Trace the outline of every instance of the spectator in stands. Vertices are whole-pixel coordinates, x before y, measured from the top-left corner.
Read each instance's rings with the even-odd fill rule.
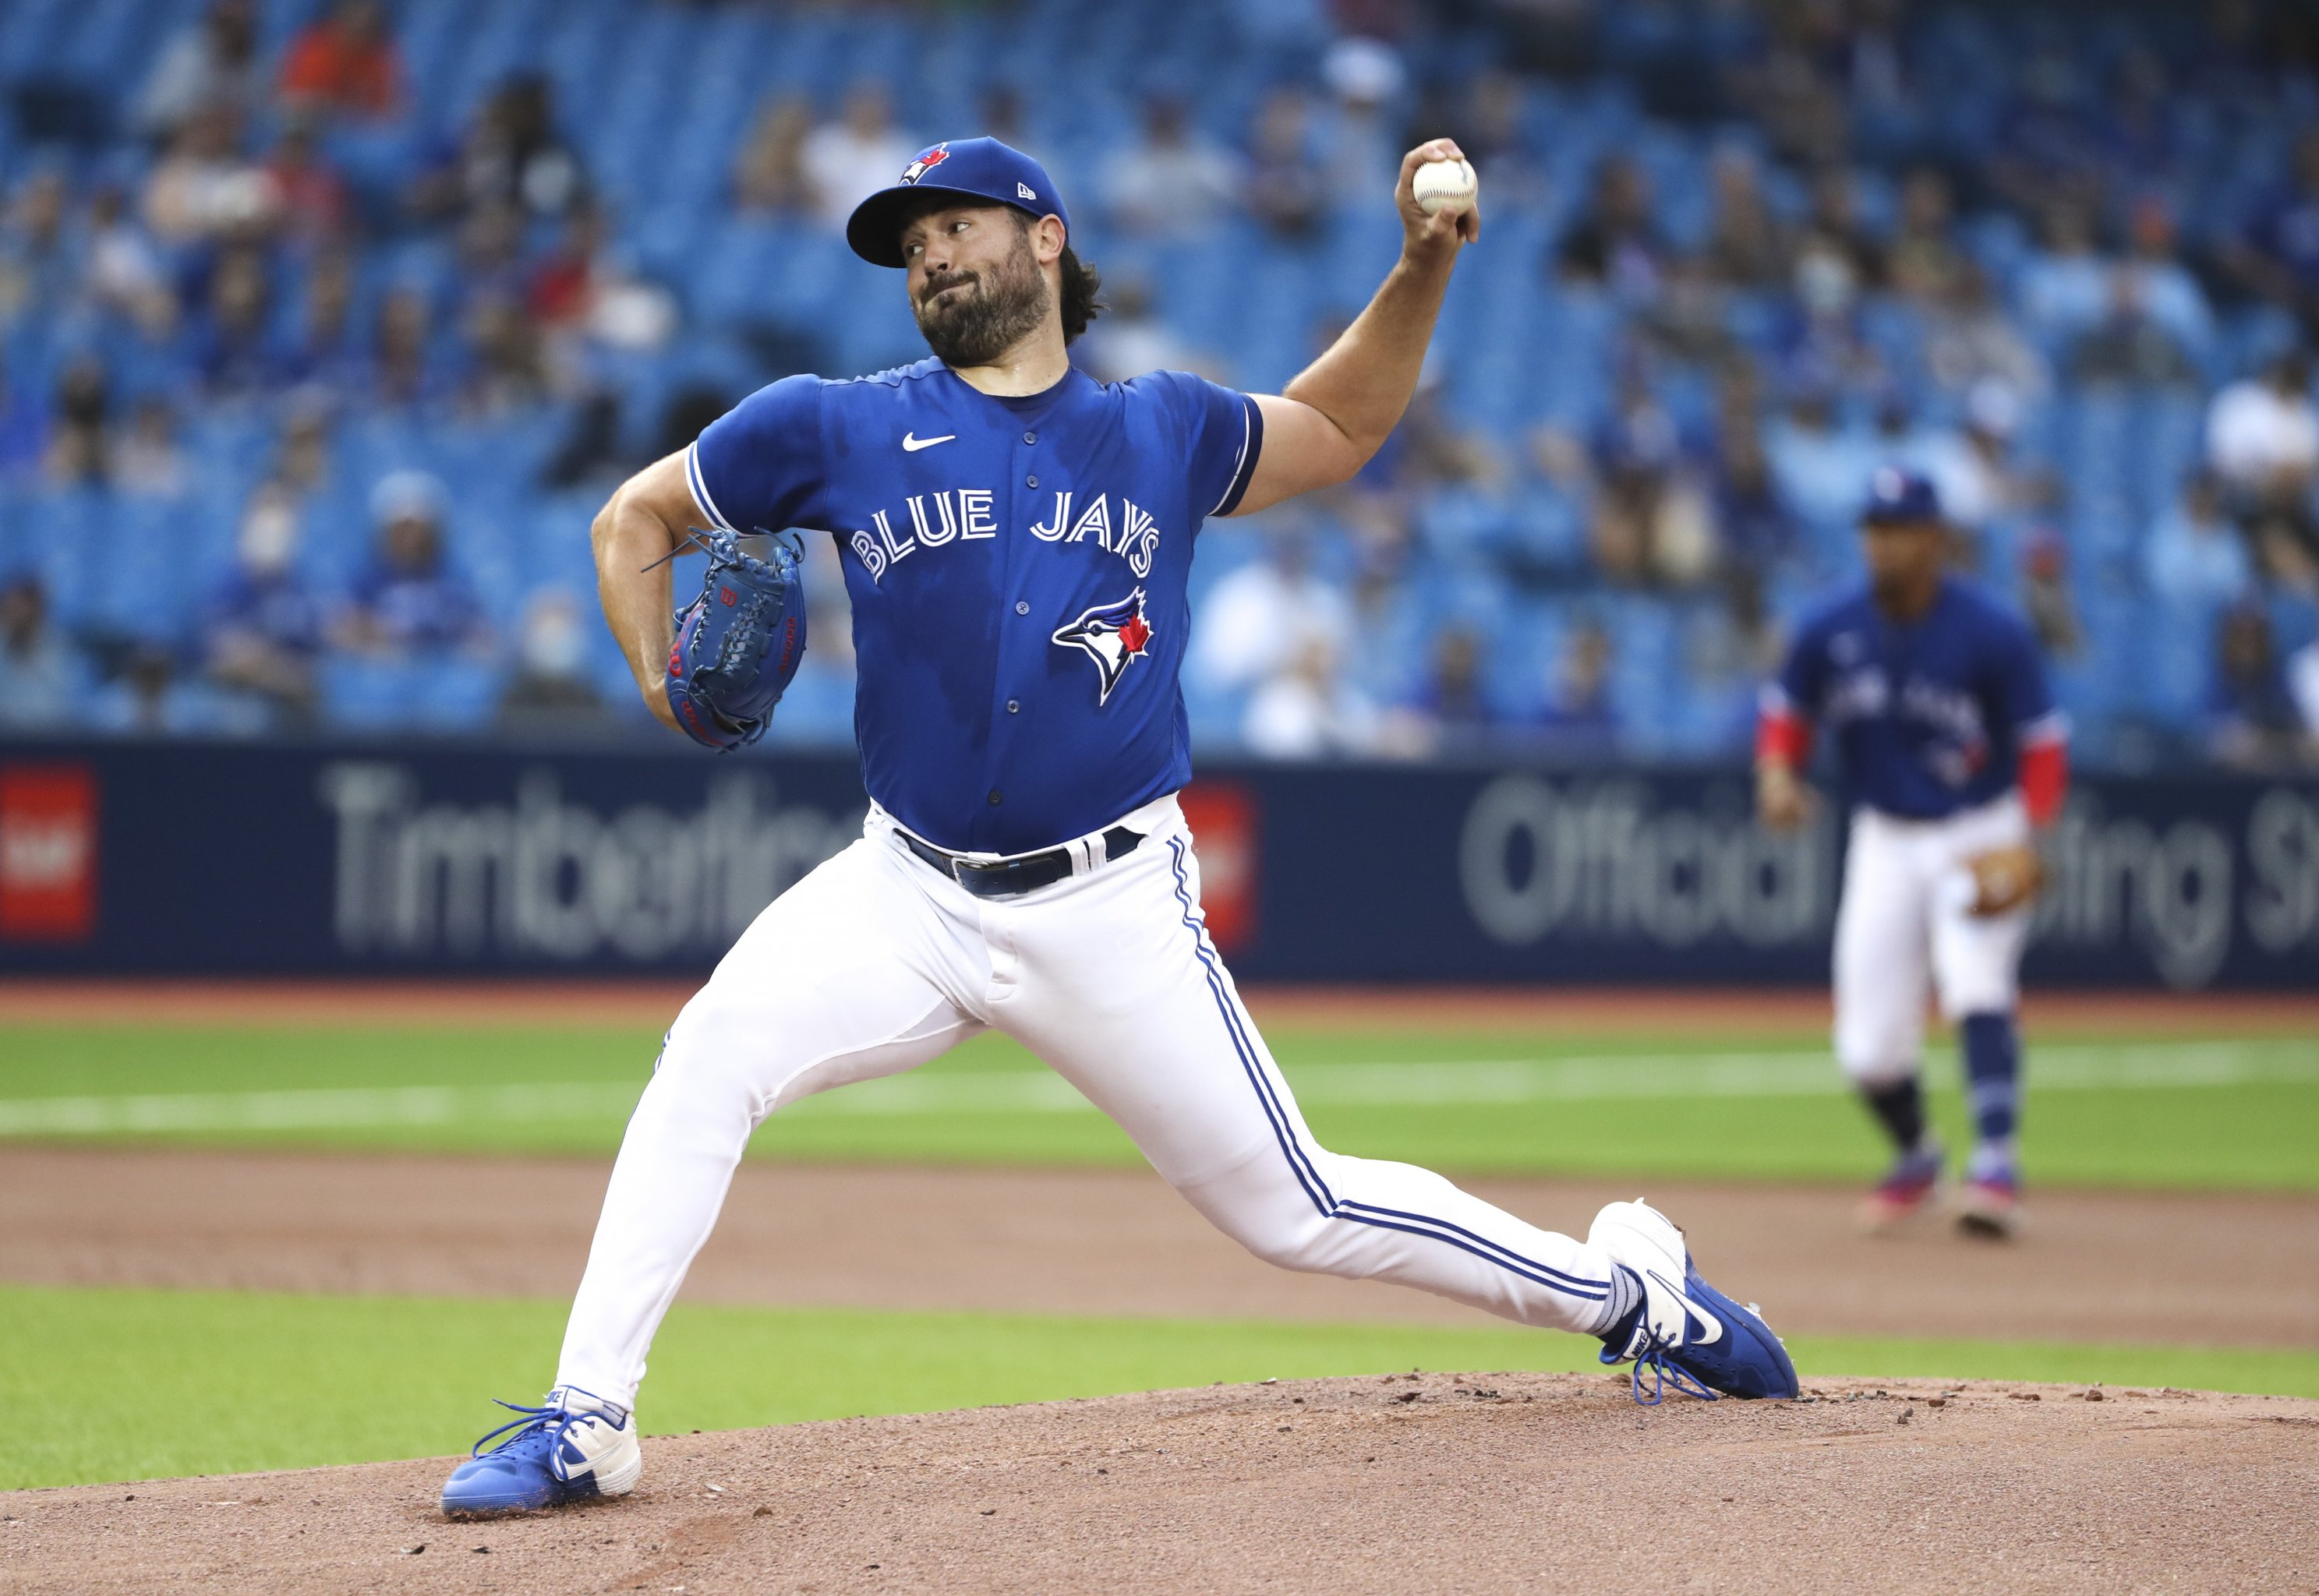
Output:
[[[2194,384],[2197,374],[2180,343],[2166,327],[2148,311],[2139,277],[2125,269],[2112,273],[2108,284],[2108,302],[2102,318],[2078,336],[2069,350],[2067,364],[2071,375],[2082,383],[2115,383],[2143,387]]]
[[[2148,194],[2156,189],[2176,187],[2180,177],[2170,76],[2164,60],[2146,45],[2136,44],[2119,57],[2109,91],[2098,119],[2098,142],[2103,149],[2108,185],[2116,192]]]
[[[2211,470],[2200,469],[2188,476],[2177,502],[2155,523],[2142,545],[2143,573],[2150,591],[2171,606],[2203,612],[2240,600],[2251,591],[2254,574],[2246,543],[2237,525],[2225,513],[2221,483]]]
[[[380,302],[369,374],[368,393],[374,402],[392,408],[414,408],[441,396],[446,385],[440,365],[433,354],[430,311],[422,293],[408,285],[390,289]]]
[[[1259,105],[1251,131],[1245,188],[1247,206],[1253,218],[1277,239],[1299,244],[1312,239],[1324,218],[1329,200],[1327,176],[1312,152],[1309,111],[1303,94],[1285,86],[1268,92]]]
[[[111,474],[110,401],[111,383],[104,365],[94,355],[81,354],[68,362],[58,378],[53,427],[49,435],[43,466],[48,482],[60,487],[103,487]]]
[[[1931,307],[1924,344],[1924,365],[1936,384],[1952,395],[1960,397],[1991,381],[2029,403],[2042,399],[2051,386],[2051,373],[2044,358],[2024,337],[1990,289],[1988,274],[1970,258],[1960,261],[1946,298]]]
[[[1624,381],[1612,418],[1598,436],[1593,452],[1597,486],[1591,543],[1601,574],[1621,586],[1692,585],[1709,574],[1715,562],[1714,528],[1705,500],[1689,473],[1684,442],[1674,419],[1639,377],[1630,374]]]
[[[1331,96],[1322,133],[1324,178],[1332,201],[1339,204],[1375,200],[1391,192],[1403,151],[1407,148],[1387,112],[1402,92],[1407,74],[1398,50],[1376,38],[1356,35],[1339,39],[1322,55],[1320,76]]]
[[[325,484],[331,472],[329,397],[311,392],[292,395],[287,403],[268,478],[302,503],[311,500]]]
[[[1187,667],[1202,685],[1215,691],[1240,691],[1286,670],[1307,632],[1341,637],[1351,634],[1352,614],[1343,591],[1312,569],[1313,528],[1291,518],[1272,534],[1259,557],[1232,571],[1217,581],[1200,609]]]
[[[37,473],[44,465],[50,428],[48,419],[38,401],[9,383],[6,363],[0,360],[0,487]]]
[[[818,126],[808,136],[803,149],[805,170],[813,186],[816,209],[824,226],[842,230],[854,208],[870,194],[892,184],[918,149],[893,122],[890,100],[883,83],[865,78],[848,90],[841,117]]]
[[[2276,512],[2294,520],[2309,521],[2308,500],[2319,474],[2319,410],[2311,399],[2309,360],[2299,348],[2277,356],[2259,376],[2242,379],[2224,388],[2212,401],[2206,425],[2206,456],[2241,516]]]
[[[1381,726],[1374,703],[1342,676],[1339,637],[1312,631],[1300,638],[1282,669],[1261,682],[1249,700],[1241,723],[1241,737],[1249,751],[1263,759],[1307,760],[1361,755],[1376,750]]]
[[[2211,753],[2222,764],[2249,771],[2276,771],[2305,762],[2314,744],[2279,661],[2270,621],[2260,607],[2247,602],[2225,611],[2217,627],[2215,673],[2208,700],[2207,735]]]
[[[1564,752],[1602,754],[1611,752],[1618,737],[1618,717],[1611,698],[1611,638],[1600,623],[1588,619],[1572,629],[1549,681],[1538,725],[1549,744]]]
[[[465,311],[462,330],[465,341],[465,367],[458,396],[461,409],[469,415],[488,419],[520,412],[542,402],[550,392],[548,366],[537,328],[521,302],[497,293],[474,298]]]
[[[1725,383],[1719,400],[1712,489],[1715,539],[1725,573],[1747,572],[1758,583],[1790,554],[1795,543],[1795,529],[1791,514],[1775,480],[1764,443],[1762,421],[1751,382],[1737,381]]]
[[[520,72],[504,80],[481,108],[457,147],[443,153],[406,191],[405,207],[421,221],[459,217],[471,208],[494,202],[508,203],[529,218],[558,219],[590,193],[588,176],[581,158],[559,132],[552,86],[545,77]]]
[[[28,315],[52,314],[63,307],[76,287],[77,266],[66,239],[67,184],[63,172],[51,168],[35,172],[17,190],[0,225],[0,329],[10,327]]]
[[[609,709],[586,672],[587,627],[591,620],[573,594],[563,589],[546,589],[534,595],[526,609],[517,651],[517,669],[499,705],[498,722],[504,727],[527,731],[573,730],[604,723]]]
[[[1410,705],[1424,730],[1426,747],[1443,742],[1472,742],[1490,730],[1497,717],[1484,690],[1481,640],[1470,626],[1452,623],[1435,636],[1429,672]]]
[[[1848,141],[1848,107],[1833,72],[1842,16],[1835,6],[1787,6],[1770,9],[1765,18],[1766,44],[1759,59],[1741,65],[1730,74],[1733,94],[1762,126],[1773,152],[1785,163],[1809,167],[1841,157]]]
[[[166,143],[199,113],[221,105],[238,117],[257,112],[265,98],[265,79],[258,50],[256,0],[214,0],[201,19],[182,30],[166,45],[139,98],[136,121],[141,133]]]
[[[1858,181],[1849,168],[1831,163],[1821,167],[1810,184],[1808,213],[1802,230],[1807,241],[1840,256],[1856,292],[1865,293],[1882,286],[1888,275],[1884,247],[1878,235],[1861,215]]]
[[[317,257],[306,272],[295,329],[289,334],[282,359],[282,375],[286,382],[326,392],[352,392],[360,386],[363,362],[353,335],[354,262],[347,253],[334,249]]]
[[[803,215],[814,207],[817,195],[805,165],[804,146],[812,131],[812,107],[803,95],[792,94],[768,98],[759,110],[735,169],[733,184],[735,204],[742,210],[787,217]]]
[[[1640,167],[1627,157],[1615,154],[1606,158],[1596,168],[1587,205],[1557,243],[1555,256],[1557,273],[1566,281],[1604,287],[1629,302],[1646,302],[1656,295],[1670,249],[1654,217],[1650,186]]]
[[[1153,311],[1149,287],[1141,277],[1125,276],[1106,283],[1105,314],[1075,349],[1073,359],[1102,382],[1120,382],[1157,370],[1192,370],[1221,380],[1224,370],[1218,361],[1187,346]]]
[[[176,327],[178,306],[153,245],[130,210],[125,194],[118,185],[103,184],[92,194],[87,219],[82,289],[99,308],[126,317],[150,340],[159,341]]]
[[[1202,234],[1240,204],[1241,163],[1193,126],[1184,102],[1173,95],[1156,94],[1143,102],[1141,135],[1123,144],[1106,160],[1101,171],[1101,191],[1114,221],[1123,232],[1147,238],[1187,238]]]
[[[248,237],[262,233],[274,221],[277,198],[268,175],[239,152],[240,123],[235,113],[222,106],[201,110],[186,121],[147,180],[143,196],[144,221],[155,237],[168,246],[198,246],[229,236]]]
[[[357,652],[397,659],[462,650],[481,654],[488,644],[476,600],[446,561],[441,539],[446,498],[441,482],[421,472],[402,471],[382,479],[372,492],[371,512],[379,535],[374,557],[352,587],[350,605],[337,628],[338,645]]]
[[[1701,251],[1701,263],[1712,280],[1732,288],[1756,290],[1773,289],[1784,281],[1788,266],[1785,238],[1763,191],[1759,165],[1752,154],[1734,146],[1719,149],[1712,163],[1713,212],[1708,237]]]
[[[1886,267],[1891,288],[1926,308],[1950,302],[1968,261],[1954,238],[1953,190],[1947,177],[1936,168],[1920,167],[1909,173],[1901,188],[1899,225],[1887,252]]]
[[[315,697],[315,664],[324,636],[321,607],[294,567],[300,527],[296,495],[282,482],[267,482],[254,492],[244,510],[237,538],[234,565],[208,601],[200,623],[200,656],[210,679],[221,688],[256,696],[285,722],[299,723],[311,718]]]
[[[291,108],[378,122],[396,117],[402,109],[401,63],[380,0],[338,0],[293,39],[284,56],[279,87],[284,103]]]
[[[133,403],[129,428],[113,452],[112,482],[121,491],[137,497],[165,500],[181,499],[191,486],[191,466],[179,439],[176,416],[168,400],[158,394],[146,394]]]
[[[282,131],[265,170],[271,185],[280,232],[289,241],[307,249],[328,246],[344,233],[352,217],[347,186],[321,150],[319,127],[309,113],[286,116]]]
[[[37,575],[23,572],[0,584],[0,728],[19,732],[59,727],[71,722],[80,674],[69,648],[50,626],[45,589]]]
[[[551,340],[550,364],[570,368],[579,360],[574,345],[586,338],[622,349],[648,352],[663,346],[674,332],[679,311],[669,292],[636,275],[613,244],[602,210],[592,203],[573,209],[554,249],[532,269],[524,299],[531,318]]]
[[[1785,319],[1775,336],[1785,366],[1797,381],[1856,395],[1881,392],[1891,385],[1877,347],[1866,338],[1862,317],[1863,299],[1871,283],[1858,273],[1856,254],[1823,231],[1807,231],[1793,258],[1791,299],[1784,308]]]
[[[2062,347],[2101,320],[2108,299],[2107,267],[2096,250],[2093,212],[2073,197],[2052,201],[2040,212],[2040,247],[2018,275],[2019,310],[2030,331],[2051,347]]]
[[[236,248],[220,253],[212,269],[207,303],[192,326],[194,365],[211,398],[221,400],[251,399],[269,392],[277,383],[281,371],[272,339],[272,287],[266,255],[252,248]]]
[[[2307,336],[2319,336],[2319,127],[2308,127],[2298,134],[2293,147],[2289,181],[2257,206],[2244,230],[2220,248],[2217,258],[2240,284],[2302,319]]]
[[[2173,212],[2168,205],[2152,197],[2135,203],[2128,219],[2126,256],[2113,270],[2134,280],[2138,298],[2146,313],[2179,342],[2187,356],[2196,361],[2211,344],[2214,330],[2212,309],[2203,286],[2181,259]]]
[[[2067,546],[2058,530],[2047,525],[2035,528],[2023,542],[2021,601],[2044,651],[2054,660],[2068,660],[2083,652],[2085,638],[2069,583]]]

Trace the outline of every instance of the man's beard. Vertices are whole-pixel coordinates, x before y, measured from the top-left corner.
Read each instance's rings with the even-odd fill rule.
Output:
[[[1049,288],[1025,239],[999,268],[988,274],[957,273],[929,285],[931,291],[913,304],[915,318],[933,353],[952,368],[988,366],[1036,331],[1047,316],[1050,301]],[[949,302],[937,305],[931,302],[940,292],[961,283],[972,285]]]

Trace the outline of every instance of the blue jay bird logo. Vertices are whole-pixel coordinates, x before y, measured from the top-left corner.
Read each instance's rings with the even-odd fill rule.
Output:
[[[1099,707],[1105,703],[1132,662],[1144,657],[1153,631],[1144,616],[1145,592],[1140,587],[1123,600],[1092,608],[1051,635],[1055,645],[1079,648],[1095,663],[1100,676]]]

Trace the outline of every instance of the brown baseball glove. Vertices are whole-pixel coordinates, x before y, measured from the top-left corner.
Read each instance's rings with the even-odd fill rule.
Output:
[[[2025,844],[1990,850],[1972,857],[1967,863],[1975,882],[1976,895],[1971,912],[1979,917],[2000,915],[2032,901],[2044,883],[2044,867],[2035,850]]]

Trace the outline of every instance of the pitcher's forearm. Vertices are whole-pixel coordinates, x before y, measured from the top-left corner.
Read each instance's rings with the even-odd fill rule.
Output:
[[[1421,260],[1403,256],[1358,318],[1333,345],[1283,390],[1283,396],[1309,405],[1327,416],[1366,456],[1376,452],[1400,420],[1413,393],[1454,265],[1455,254],[1447,250]]]
[[[671,552],[683,535],[623,488],[600,512],[592,526],[592,538],[600,600],[609,627],[630,666],[641,690],[649,695],[664,676],[669,652],[673,641]]]

